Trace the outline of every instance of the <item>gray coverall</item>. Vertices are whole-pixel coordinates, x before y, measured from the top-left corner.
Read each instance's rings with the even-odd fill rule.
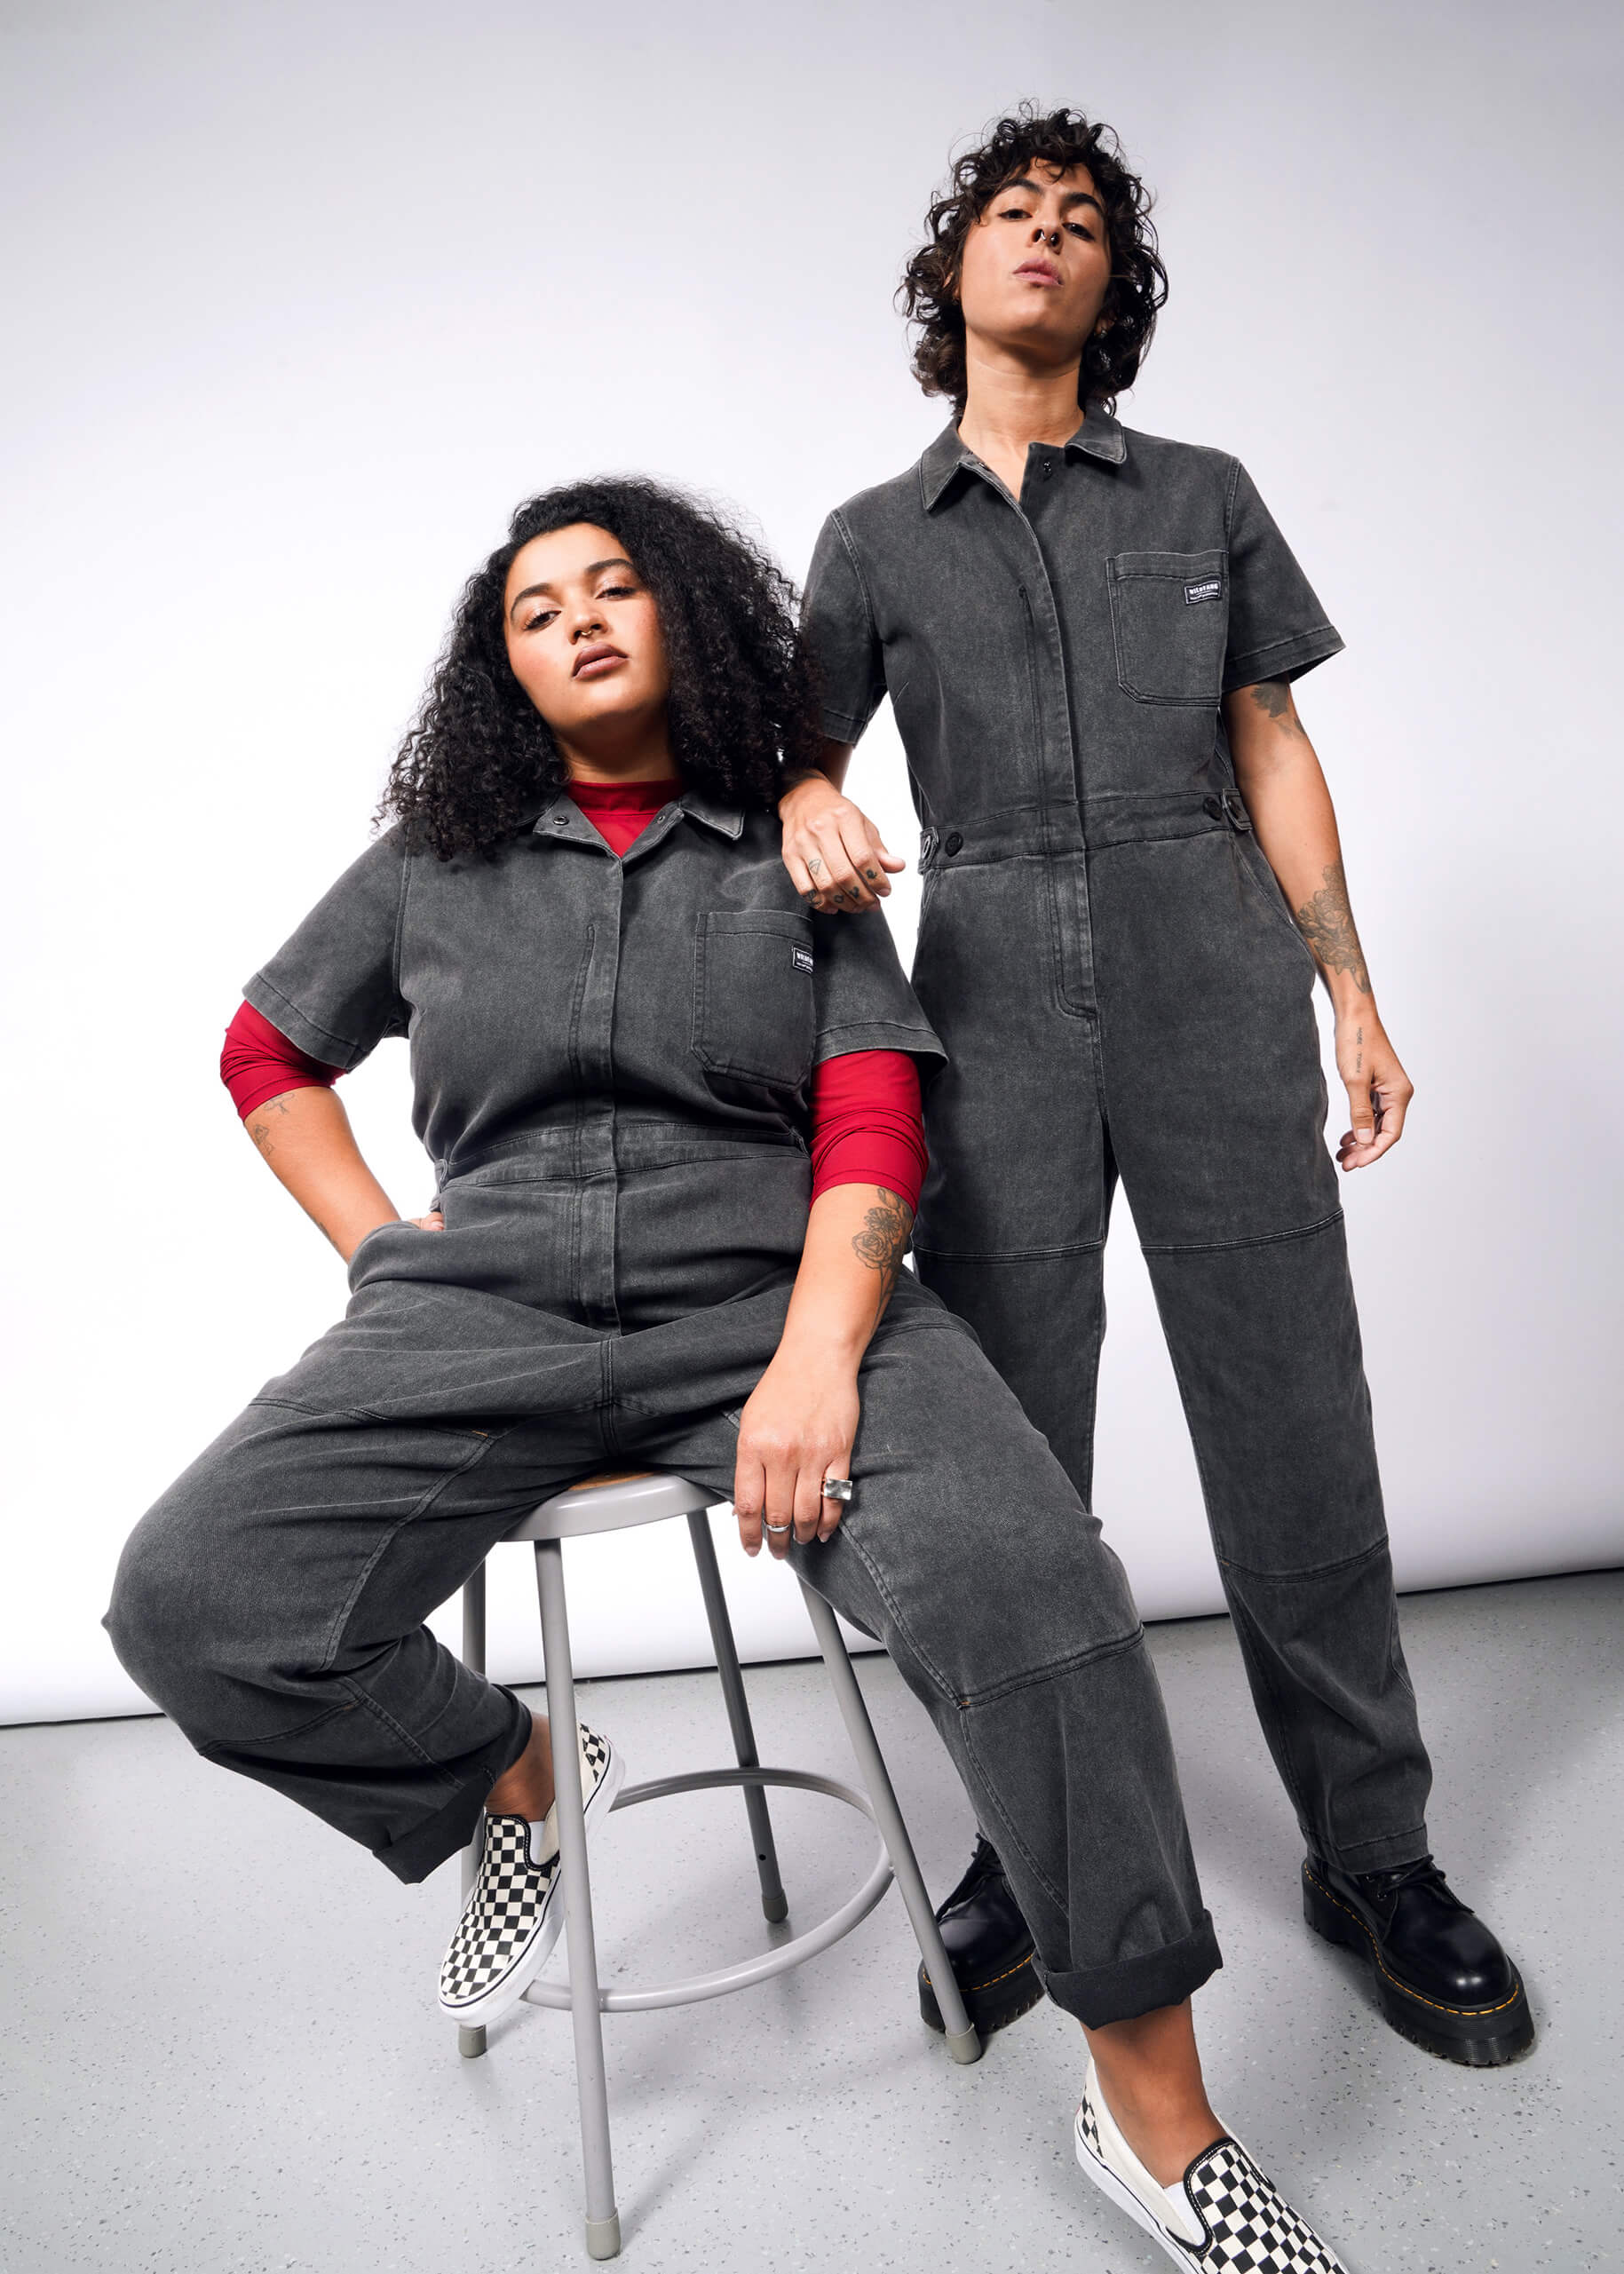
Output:
[[[889,693],[923,828],[923,897],[913,983],[949,1059],[925,1106],[931,1165],[915,1232],[919,1274],[976,1333],[1089,1503],[1107,1216],[1118,1174],[1125,1182],[1184,1401],[1226,1595],[1266,1737],[1311,1848],[1352,1872],[1398,1865],[1423,1855],[1430,1772],[1399,1641],[1389,1549],[1311,1001],[1317,970],[1254,836],[1236,786],[1220,705],[1229,689],[1303,673],[1343,646],[1244,470],[1230,456],[1134,432],[1094,408],[1065,447],[1032,446],[1018,501],[948,427],[907,473],[853,498],[825,523],[809,576],[804,622],[824,678],[827,734],[853,742]]]
[[[741,1410],[778,1345],[804,1237],[811,1182],[807,1106],[814,1064],[855,1050],[907,1050],[931,1068],[941,1050],[908,987],[883,920],[813,919],[785,875],[778,823],[685,790],[621,859],[561,794],[489,861],[409,853],[396,832],[367,851],[246,989],[250,1001],[301,1049],[350,1068],[386,1035],[410,1034],[416,1127],[436,1167],[443,1233],[389,1223],[355,1249],[347,1314],[256,1398],[144,1517],[124,1550],[107,1623],[123,1664],[207,1757],[285,1792],[415,1881],[465,1844],[491,1783],[523,1749],[529,1721],[517,1698],[465,1668],[423,1625],[522,1512],[564,1483],[606,1465],[668,1467],[730,1494]],[[1161,1701],[1122,1573],[1063,1471],[961,1322],[906,1272],[862,1364],[854,1499],[831,1542],[791,1551],[807,1581],[886,1646],[934,1719],[983,1822],[994,1824],[1057,2002],[1097,2024],[1184,1998],[1219,1961],[1192,1861]]]

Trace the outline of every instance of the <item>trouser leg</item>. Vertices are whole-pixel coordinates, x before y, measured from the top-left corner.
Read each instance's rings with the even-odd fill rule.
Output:
[[[125,1668],[208,1759],[270,1785],[368,1848],[402,1880],[417,1881],[469,1841],[488,1787],[522,1751],[530,1723],[521,1702],[445,1651],[422,1622],[466,1579],[521,1512],[598,1458],[597,1442],[559,1422],[479,1429],[413,1422],[373,1422],[257,1402],[157,1501],[126,1543],[106,1623]]]
[[[923,1254],[917,1258],[918,1276],[954,1313],[972,1327],[988,1359],[1051,1449],[1085,1507],[1091,1504],[1097,1375],[1105,1323],[1102,1241],[1073,1252],[1034,1258],[997,1259]]]
[[[970,1338],[915,1289],[901,1296],[909,1319],[883,1322],[861,1371],[862,1417],[852,1464],[857,1494],[830,1542],[792,1551],[797,1570],[835,1608],[883,1643],[936,1724],[985,1827],[996,1842],[1033,1931],[1050,1995],[1085,2021],[1097,2024],[1181,2001],[1220,1962],[1194,1869],[1161,1695],[1122,1571],[1066,1475]],[[731,1490],[736,1425],[720,1417],[638,1432],[637,1455]]]
[[[1224,1588],[1264,1732],[1310,1846],[1351,1872],[1397,1866],[1424,1854],[1430,1771],[1399,1640],[1391,1567],[1343,1227],[1339,1220],[1300,1236],[1226,1248],[1149,1254],[1147,1259],[1192,1436]]]

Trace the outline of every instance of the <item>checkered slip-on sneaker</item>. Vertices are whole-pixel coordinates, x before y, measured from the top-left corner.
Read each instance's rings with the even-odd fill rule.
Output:
[[[1079,2163],[1097,2185],[1156,2240],[1174,2262],[1205,2274],[1347,2274],[1341,2262],[1286,2202],[1239,2141],[1226,2136],[1195,2158],[1177,2186],[1161,2188],[1129,2147],[1106,2108],[1090,2061],[1074,2129]]]
[[[544,1860],[532,1861],[531,1826],[521,1815],[487,1816],[479,1866],[440,1969],[439,1998],[441,2010],[463,2026],[484,2025],[511,2009],[535,1977],[559,1937],[564,1913],[556,1808],[548,1814],[540,1842]],[[607,1739],[580,1724],[579,1741],[585,1820],[589,1840],[609,1814],[624,1779],[623,1758]]]

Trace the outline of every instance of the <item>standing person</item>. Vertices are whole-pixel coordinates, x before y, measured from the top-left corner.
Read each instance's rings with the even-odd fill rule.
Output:
[[[1145,193],[1108,127],[1026,107],[958,161],[905,277],[917,376],[955,415],[917,464],[828,517],[810,573],[804,621],[824,679],[825,757],[780,802],[788,869],[814,907],[869,909],[899,866],[841,788],[852,747],[889,693],[924,832],[915,989],[950,1058],[927,1103],[931,1166],[915,1239],[919,1276],[967,1319],[1089,1503],[1107,1216],[1119,1174],[1129,1195],[1191,1430],[1224,1584],[1259,1715],[1308,1847],[1301,1882],[1308,1922],[1371,1960],[1387,2020],[1425,2048],[1470,2066],[1503,2064],[1533,2041],[1518,1971],[1431,1859],[1424,1817],[1430,1775],[1404,1659],[1311,996],[1316,977],[1328,987],[1351,1121],[1336,1154],[1345,1173],[1373,1165],[1400,1138],[1412,1088],[1382,1023],[1348,899],[1334,809],[1291,685],[1343,646],[1243,467],[1224,453],[1126,431],[1113,407],[1137,373],[1167,288]],[[945,1939],[978,2025],[996,2028],[1037,2000],[1030,1935],[994,1842],[986,1837],[941,1915]],[[922,2009],[941,2025],[922,1973]]]
[[[412,1883],[463,1849],[483,1817],[482,1860],[440,1972],[440,2005],[463,2024],[488,2023],[518,2001],[558,1934],[559,1862],[551,1729],[511,1692],[461,1665],[424,1623],[527,1509],[574,1478],[624,1461],[675,1470],[733,1497],[746,1549],[768,1549],[888,1648],[934,1722],[982,1819],[1000,1825],[1055,2000],[1086,2032],[1078,2151],[1098,2183],[1181,2264],[1336,2274],[1335,2262],[1211,2111],[1197,2055],[1190,1998],[1220,1962],[1191,1854],[1160,1694],[1122,1571],[1064,1472],[960,1320],[900,1268],[918,1189],[918,1075],[941,1060],[884,927],[815,920],[785,875],[775,805],[784,763],[816,755],[810,677],[779,573],[725,521],[648,481],[579,482],[529,501],[473,579],[384,801],[393,822],[251,979],[221,1067],[261,1157],[348,1263],[345,1316],[256,1398],[144,1517],[123,1549],[107,1625],[123,1664],[206,1758],[298,1802]],[[387,1037],[410,1036],[416,1126],[436,1167],[432,1210],[402,1221],[360,1154],[332,1084]],[[622,1773],[612,1739],[578,1731],[589,1838],[600,1836]]]

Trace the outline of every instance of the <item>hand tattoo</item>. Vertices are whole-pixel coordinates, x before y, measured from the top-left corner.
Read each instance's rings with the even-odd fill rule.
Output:
[[[813,855],[807,859],[806,865],[809,874],[815,877],[820,874],[823,865],[820,857]]]
[[[1314,955],[1327,971],[1338,970],[1351,973],[1361,993],[1371,993],[1366,963],[1351,909],[1343,865],[1339,860],[1323,870],[1324,886],[1295,913],[1295,921]]]
[[[879,1272],[882,1283],[879,1302],[882,1311],[889,1297],[911,1237],[912,1212],[899,1196],[883,1188],[875,1187],[879,1200],[867,1211],[862,1225],[852,1241],[853,1251],[863,1264]]]
[[[1253,701],[1270,719],[1283,725],[1288,732],[1305,735],[1295,709],[1289,683],[1284,680],[1267,680],[1254,685],[1249,691]]]

